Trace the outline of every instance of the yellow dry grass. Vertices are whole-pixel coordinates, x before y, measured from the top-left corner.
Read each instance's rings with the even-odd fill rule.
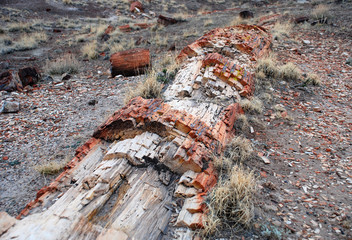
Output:
[[[260,99],[256,97],[252,97],[249,101],[249,99],[244,99],[239,102],[243,110],[250,113],[255,113],[253,112],[261,113],[263,108],[263,104],[261,100]]]
[[[151,70],[148,74],[147,72],[147,77],[144,82],[140,83],[136,89],[130,89],[125,98],[125,103],[126,103],[130,100],[135,97],[140,96],[147,99],[156,98],[160,98],[162,97],[161,93],[162,89],[162,84],[160,83],[156,80],[157,76],[157,72],[155,70]]]
[[[83,56],[88,58],[89,59],[94,59],[98,58],[99,55],[97,51],[97,41],[95,40],[93,41],[88,43],[83,46],[81,50]]]
[[[202,232],[203,235],[208,236],[214,233],[221,228],[225,227],[235,228],[240,226],[245,227],[249,226],[254,216],[254,195],[256,188],[256,180],[253,172],[246,170],[244,167],[235,165],[228,172],[227,176],[220,179],[216,187],[211,192],[207,200],[208,211],[204,223],[204,228]]]
[[[283,23],[277,22],[271,30],[272,33],[275,39],[280,39],[284,37],[288,37],[292,30],[293,26],[293,24],[291,23]]]
[[[291,62],[288,63],[280,67],[279,72],[280,78],[284,80],[291,80],[295,81],[300,80],[302,76],[302,72],[301,71],[296,65]]]
[[[73,73],[78,73],[78,72],[80,65],[79,61],[76,59],[74,55],[70,54],[65,54],[65,55],[59,58],[54,61],[47,61],[44,68],[46,73],[49,74],[56,75],[60,75],[64,73],[75,74]]]
[[[42,174],[47,175],[52,175],[60,172],[61,171],[62,171],[66,164],[66,162],[62,162],[52,161],[50,162],[48,162],[40,164],[36,166],[35,165],[35,170]]]

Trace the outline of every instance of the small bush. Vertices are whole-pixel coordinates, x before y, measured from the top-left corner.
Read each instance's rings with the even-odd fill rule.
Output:
[[[317,86],[321,84],[321,80],[318,75],[317,75],[313,73],[309,73],[305,79],[305,83],[307,84],[311,84],[315,86]]]
[[[288,37],[292,30],[293,26],[293,24],[291,23],[276,23],[272,29],[271,31],[275,39],[281,39],[283,37]]]
[[[279,74],[281,79],[286,80],[291,80],[296,81],[301,79],[302,73],[300,69],[295,65],[291,62],[288,63],[280,67]]]
[[[66,164],[65,162],[61,162],[61,163],[56,161],[53,161],[45,163],[35,166],[35,170],[42,174],[47,175],[52,175],[60,172],[61,171],[62,171]]]
[[[68,4],[66,5],[72,4],[72,0],[62,0],[64,4]]]
[[[53,62],[49,61],[46,62],[45,68],[45,72],[48,74],[57,75],[61,75],[65,73],[73,74],[78,73],[79,67],[80,65],[77,59],[71,54],[67,54],[62,57],[58,59]]]
[[[140,96],[147,99],[157,98],[161,98],[162,97],[161,93],[162,89],[162,84],[157,81],[157,73],[153,70],[151,70],[147,75],[147,76],[146,80],[142,83],[138,85],[137,89],[129,91],[125,98],[125,103],[126,103],[130,100],[135,97]]]
[[[254,216],[254,195],[256,187],[256,182],[253,173],[246,170],[240,166],[234,166],[229,170],[229,174],[225,177],[222,177],[218,182],[217,186],[210,193],[206,201],[209,210],[204,222],[204,227],[203,234],[207,236],[214,233],[218,229],[226,226],[230,228],[234,228],[240,225],[246,227],[250,224]]]
[[[241,136],[236,136],[227,146],[224,155],[226,158],[230,158],[234,162],[243,162],[249,159],[253,152],[253,148],[252,148],[250,140],[247,139]]]
[[[97,41],[95,40],[86,44],[82,47],[81,51],[84,57],[87,57],[89,59],[96,59],[100,56],[99,55],[97,51]]]
[[[244,111],[251,113],[258,112],[256,113],[261,113],[263,108],[263,104],[261,100],[259,98],[255,97],[254,96],[251,100],[245,99],[241,100],[240,103],[241,106]]]
[[[24,34],[26,35],[22,35],[19,39],[14,45],[14,50],[17,51],[23,51],[30,50],[34,49],[38,47],[38,42],[35,36],[31,35],[30,35]]]
[[[273,56],[267,56],[269,57],[259,59],[257,63],[256,70],[256,74],[263,78],[263,75],[264,73],[266,77],[276,78],[279,74],[279,69],[277,65],[278,65],[276,61]]]
[[[28,32],[26,33],[30,32],[32,27],[30,23],[26,23],[22,22],[24,23],[11,23],[8,27],[8,31],[11,32]]]
[[[327,23],[327,22],[330,17],[329,11],[330,11],[329,7],[328,6],[323,4],[319,4],[312,10],[312,14],[311,12],[313,18],[321,23]]]

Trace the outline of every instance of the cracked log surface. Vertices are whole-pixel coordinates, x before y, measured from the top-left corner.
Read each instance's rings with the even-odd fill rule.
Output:
[[[92,138],[77,150],[75,158],[67,165],[65,171],[53,182],[39,191],[36,199],[28,204],[18,217],[18,221],[13,221],[2,229],[1,239],[192,239],[193,230],[202,227],[202,217],[206,207],[203,201],[204,196],[217,183],[217,176],[212,164],[212,154],[221,154],[226,144],[233,136],[233,125],[238,116],[243,113],[237,101],[244,97],[250,97],[254,90],[253,74],[252,70],[256,59],[266,54],[269,50],[271,37],[263,27],[241,25],[222,29],[215,29],[182,50],[178,58],[182,65],[173,83],[169,85],[164,94],[164,100],[135,97],[124,107],[116,112],[96,130]],[[2,214],[0,220],[9,216]]]

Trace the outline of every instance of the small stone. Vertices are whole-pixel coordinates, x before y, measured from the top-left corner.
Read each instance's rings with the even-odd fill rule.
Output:
[[[278,208],[276,206],[272,205],[264,205],[264,209],[268,211],[270,211],[277,212],[278,210]]]
[[[20,104],[17,102],[4,101],[4,102],[0,110],[0,113],[17,113],[20,109]]]
[[[320,107],[313,107],[313,111],[316,112],[321,112],[322,111]]]
[[[67,73],[63,73],[65,74],[62,74],[61,78],[64,82],[64,80],[69,80],[71,77],[71,75]]]
[[[44,75],[41,80],[44,82],[51,82],[55,80],[49,75]]]
[[[276,220],[272,222],[272,224],[278,227],[282,226],[281,225],[281,222],[277,220]]]
[[[307,45],[311,43],[309,40],[302,40],[303,43]]]
[[[351,65],[352,65],[352,58],[348,58],[346,61],[346,64]]]
[[[89,101],[88,100],[88,105],[93,106],[97,104],[98,102],[98,101],[94,99]]]

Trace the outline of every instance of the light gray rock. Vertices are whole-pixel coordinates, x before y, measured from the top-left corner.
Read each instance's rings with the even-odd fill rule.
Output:
[[[18,102],[4,101],[4,102],[0,110],[0,113],[15,113],[19,111],[20,109],[20,104]]]

